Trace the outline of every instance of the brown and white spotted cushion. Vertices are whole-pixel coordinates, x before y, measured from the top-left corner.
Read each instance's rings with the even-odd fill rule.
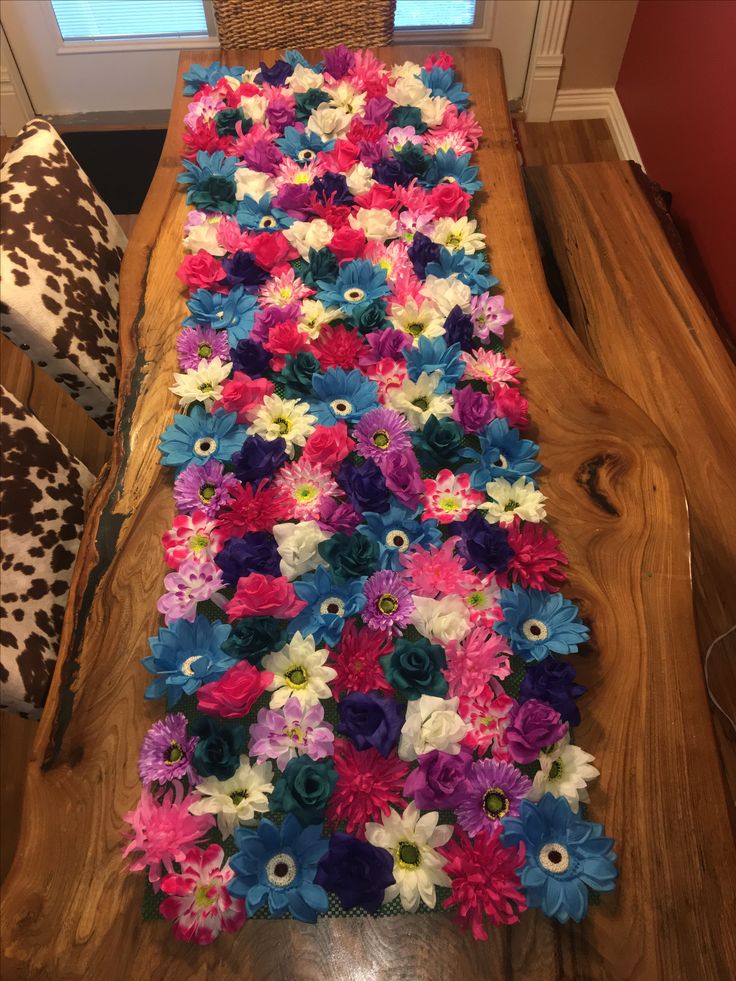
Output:
[[[0,565],[0,706],[38,719],[52,678],[72,570],[84,522],[84,498],[95,477],[19,402],[0,385]]]
[[[119,225],[53,127],[43,119],[34,119],[23,128],[5,157],[0,170],[0,327],[30,358],[64,386],[102,428],[112,433],[116,395],[116,364],[118,340],[119,271],[126,238]]]

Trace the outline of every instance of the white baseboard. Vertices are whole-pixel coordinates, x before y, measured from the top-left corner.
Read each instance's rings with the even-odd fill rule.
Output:
[[[643,167],[642,159],[615,88],[610,88],[561,90],[557,92],[552,113],[552,121],[579,119],[603,118],[607,122],[620,158],[634,161]]]

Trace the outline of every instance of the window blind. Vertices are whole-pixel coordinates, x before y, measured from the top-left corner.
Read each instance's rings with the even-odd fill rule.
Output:
[[[444,26],[451,27],[471,27],[474,23],[475,16],[476,0],[418,0],[397,0],[395,16],[395,28],[424,28]]]
[[[118,38],[173,37],[208,36],[208,29],[202,0],[50,0],[63,40],[67,41],[112,39]]]

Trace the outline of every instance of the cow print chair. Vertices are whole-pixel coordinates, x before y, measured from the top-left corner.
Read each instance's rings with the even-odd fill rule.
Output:
[[[0,168],[0,329],[65,388],[106,432],[112,433],[116,398],[116,365],[118,338],[119,271],[126,240],[123,231],[53,127],[39,117],[29,122],[15,139]]]
[[[93,474],[56,439],[31,412],[0,386],[0,445],[4,448],[0,460],[0,706],[30,718],[39,719],[53,673],[69,586],[84,521],[85,494],[94,480]]]

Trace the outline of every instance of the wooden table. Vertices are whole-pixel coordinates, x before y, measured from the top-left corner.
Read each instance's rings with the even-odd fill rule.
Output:
[[[157,625],[156,603],[164,571],[159,539],[173,514],[171,475],[160,468],[156,440],[176,408],[168,387],[176,366],[174,339],[186,307],[174,274],[180,259],[185,199],[176,183],[185,100],[177,78],[170,128],[159,167],[126,255],[121,298],[121,397],[110,473],[94,498],[74,577],[58,669],[34,749],[24,800],[24,830],[2,900],[5,977],[100,978],[392,979],[446,981],[494,978],[603,978],[724,979],[736,973],[734,850],[701,672],[693,621],[687,515],[681,478],[670,447],[646,414],[597,372],[548,296],[514,149],[498,52],[474,48],[453,51],[486,136],[477,156],[486,189],[478,208],[494,266],[516,317],[509,352],[521,362],[545,471],[541,484],[550,499],[551,521],[571,557],[570,595],[594,630],[588,655],[575,659],[587,692],[577,739],[597,757],[602,776],[592,789],[592,813],[617,840],[621,874],[618,891],[604,896],[582,925],[559,926],[533,911],[482,945],[458,933],[444,914],[378,919],[323,920],[314,928],[290,922],[256,922],[202,950],[174,942],[167,924],[141,920],[142,876],[125,875],[119,849],[123,815],[138,798],[137,754],[142,737],[161,706],[143,702],[146,674],[138,664]],[[193,62],[255,65],[275,52],[184,52],[179,72]],[[385,61],[424,60],[426,49],[401,47],[378,52]]]

